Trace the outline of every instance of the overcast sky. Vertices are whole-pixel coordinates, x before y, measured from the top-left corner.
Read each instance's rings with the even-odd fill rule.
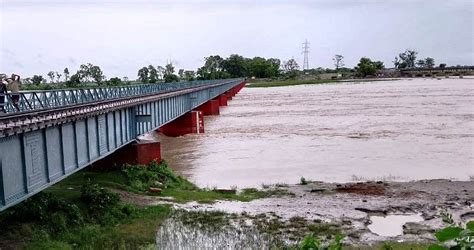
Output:
[[[473,0],[427,0],[423,1],[393,0],[312,0],[249,1],[241,0],[203,1],[134,1],[130,0],[110,1],[97,0],[93,1],[66,0],[62,1],[20,1],[0,0],[0,72],[9,73],[15,72],[26,77],[35,74],[45,74],[51,70],[61,72],[66,66],[74,73],[80,64],[89,62],[100,66],[107,77],[127,76],[135,80],[137,70],[144,65],[163,65],[170,60],[176,65],[176,69],[195,69],[203,64],[205,56],[217,54],[225,57],[234,53],[249,57],[259,56],[278,58],[282,60],[295,59],[302,65],[301,46],[306,38],[311,44],[309,59],[310,67],[333,67],[331,58],[336,54],[343,54],[347,67],[353,67],[362,55],[383,61],[387,67],[393,67],[393,57],[407,48],[418,50],[420,57],[434,57],[437,63],[474,65],[473,38]]]

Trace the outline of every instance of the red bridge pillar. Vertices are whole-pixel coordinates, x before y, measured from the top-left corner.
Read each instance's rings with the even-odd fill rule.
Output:
[[[116,168],[120,168],[123,164],[137,164],[146,165],[150,163],[154,160],[161,163],[161,147],[160,142],[153,142],[141,143],[133,142],[119,149],[111,154],[100,160],[92,164],[92,168],[99,169],[108,170]]]
[[[192,111],[185,114],[171,122],[160,127],[159,130],[162,133],[167,136],[175,137],[193,133],[204,133],[204,126],[203,111]]]
[[[226,96],[228,101],[231,100],[232,100],[233,95],[232,94],[232,89],[224,93]]]
[[[227,96],[224,92],[224,94],[219,95],[221,96],[216,97],[216,100],[220,101],[219,102],[219,106],[225,106],[229,105],[227,103]]]
[[[195,110],[200,111],[206,116],[211,115],[219,115],[219,100],[213,99],[211,100],[210,100],[196,108]]]

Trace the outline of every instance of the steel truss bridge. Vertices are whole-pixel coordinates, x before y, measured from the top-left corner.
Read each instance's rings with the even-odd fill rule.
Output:
[[[5,113],[0,115],[0,211],[16,204],[35,194],[135,140],[140,135],[155,130],[207,102],[242,84],[244,79],[228,79],[222,80],[183,82],[166,84],[151,84],[114,87],[103,87],[84,89],[73,89],[21,92],[18,112],[12,104],[11,96],[5,95]]]

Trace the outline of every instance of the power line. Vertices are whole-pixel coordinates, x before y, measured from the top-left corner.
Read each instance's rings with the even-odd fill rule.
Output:
[[[304,54],[304,57],[303,70],[308,70],[309,68],[309,63],[308,56],[310,51],[309,50],[309,44],[310,44],[307,39],[306,39],[304,43],[303,44],[303,49],[302,53]]]

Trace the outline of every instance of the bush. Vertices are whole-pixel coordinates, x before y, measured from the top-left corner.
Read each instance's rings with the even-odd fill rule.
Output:
[[[117,77],[112,77],[114,78],[110,78],[107,82],[107,85],[110,86],[117,86],[121,84],[122,84],[122,80],[121,79]]]
[[[40,193],[20,204],[11,212],[13,217],[16,221],[31,222],[36,222],[53,234],[59,233],[63,231],[67,231],[68,227],[75,226],[83,224],[84,220],[81,211],[75,204],[71,204],[63,200],[57,198],[49,193]]]
[[[320,241],[314,234],[310,234],[306,236],[305,236],[303,240],[300,243],[298,249],[303,250],[334,250],[341,250],[342,248],[342,244],[343,236],[339,235],[335,236],[334,240],[325,243]]]
[[[186,180],[181,177],[175,175],[171,169],[167,166],[166,162],[162,161],[159,165],[156,161],[154,161],[148,165],[127,165],[123,166],[122,171],[126,176],[130,186],[134,189],[140,191],[147,191],[151,187],[170,188],[174,188],[179,187],[185,189],[193,189],[196,187]]]
[[[457,224],[453,221],[452,215],[446,212],[442,212],[441,216],[443,220],[448,226],[435,233],[436,238],[440,244],[435,244],[430,246],[428,250],[453,249],[474,249],[474,221],[468,221],[464,227],[461,223]],[[449,247],[444,246],[449,242],[451,242]]]
[[[111,210],[117,206],[120,201],[120,199],[118,195],[107,190],[101,187],[97,184],[91,184],[89,180],[87,183],[82,186],[81,191],[81,200],[88,206],[88,210],[94,215],[98,215]]]
[[[300,180],[300,185],[307,185],[308,184],[307,180],[303,177],[301,177]]]

